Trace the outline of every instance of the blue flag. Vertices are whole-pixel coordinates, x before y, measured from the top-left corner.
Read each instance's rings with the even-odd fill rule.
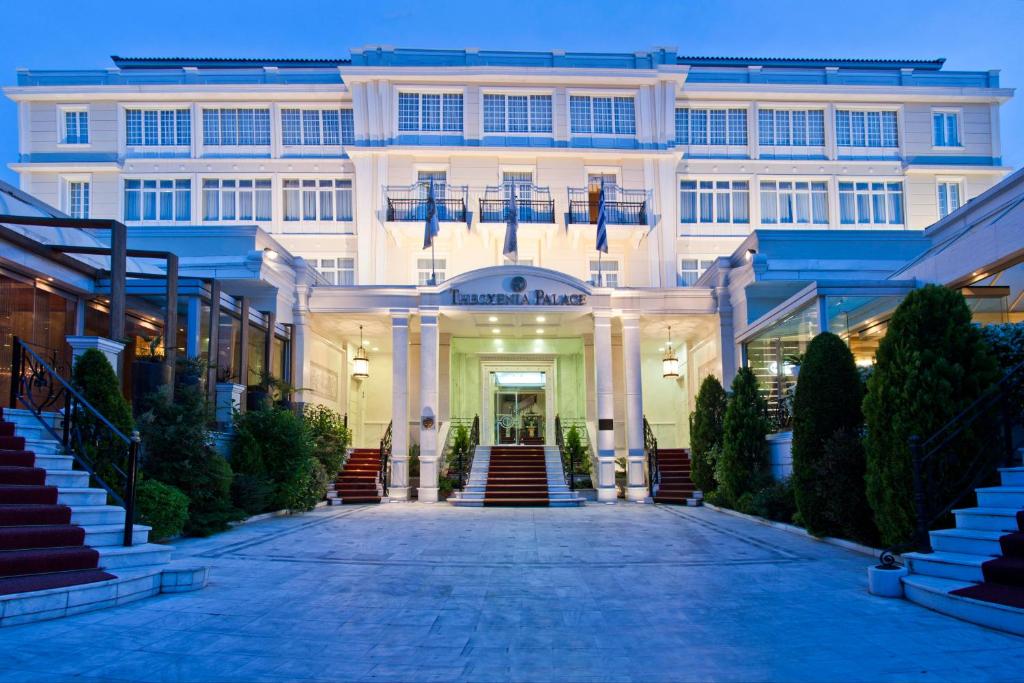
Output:
[[[433,178],[430,178],[427,195],[426,204],[426,217],[423,248],[425,249],[433,246],[434,239],[439,233],[439,220],[434,190]]]
[[[506,226],[506,232],[502,255],[517,262],[518,254],[517,230],[518,226],[518,210],[516,198],[516,185],[514,181],[510,183],[510,194]]]
[[[604,182],[602,179],[599,197],[599,202],[596,231],[596,250],[608,254],[607,220],[606,202],[605,195]]]

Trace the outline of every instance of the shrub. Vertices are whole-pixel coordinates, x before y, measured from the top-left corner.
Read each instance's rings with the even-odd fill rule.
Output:
[[[1020,323],[1006,323],[980,327],[980,333],[995,355],[999,366],[1000,371],[1003,375],[1024,362],[1024,324]],[[1010,389],[1012,398],[1010,407],[1019,414],[1024,413],[1024,387],[1019,386]]]
[[[835,444],[827,458],[824,449],[825,442],[841,432],[848,441],[860,442],[857,433],[862,423],[861,405],[863,388],[852,354],[842,339],[828,331],[814,337],[807,349],[800,371],[793,404],[793,482],[796,504],[808,531],[817,536],[840,536],[846,533],[846,519],[855,512],[842,506],[849,501],[848,488],[864,491],[865,464],[862,449],[845,443]]]
[[[773,482],[762,488],[758,492],[744,494],[738,502],[737,509],[742,512],[778,522],[792,523],[797,510],[793,483],[791,478],[787,478],[780,481]]]
[[[726,392],[717,377],[709,375],[701,383],[695,402],[695,409],[690,416],[690,449],[691,475],[696,487],[706,494],[716,489],[714,456],[722,441],[723,425],[727,404]]]
[[[240,518],[240,513],[231,503],[230,489],[232,478],[231,468],[212,446],[208,425],[210,411],[200,384],[178,386],[173,401],[169,400],[166,390],[158,392],[152,397],[148,412],[139,417],[143,441],[142,469],[149,476],[182,491],[190,501],[188,519],[184,528],[187,534],[204,536],[226,528],[228,522]]]
[[[188,517],[189,498],[180,490],[175,487],[164,484],[154,479],[144,479],[138,485],[136,491],[136,506],[140,522],[151,527],[149,537],[150,541],[161,541],[178,536],[182,533]]]
[[[316,457],[313,437],[304,420],[290,410],[276,407],[245,412],[236,416],[234,433],[231,444],[232,464],[236,471],[261,479],[271,487],[272,491],[266,509],[304,510],[312,508],[326,493],[328,477],[323,466]],[[318,490],[323,482],[323,490]]]
[[[134,426],[131,409],[121,390],[121,383],[115,371],[103,353],[96,349],[88,349],[75,360],[72,376],[72,385],[94,409],[127,437],[131,436]],[[97,448],[91,444],[85,444],[85,454],[91,461],[97,475],[115,490],[119,490],[124,484],[123,478],[118,475],[114,467],[124,467],[123,453]],[[94,428],[104,432],[99,420],[82,409],[76,420],[86,433]]]
[[[840,429],[823,442],[821,458],[815,463],[818,475],[822,480],[831,482],[828,488],[831,498],[823,510],[819,510],[818,522],[827,532],[814,531],[807,519],[804,510],[800,509],[802,525],[817,535],[831,535],[854,540],[869,545],[875,545],[878,541],[878,533],[868,501],[865,482],[866,464],[863,442],[860,429]]]
[[[564,470],[572,474],[590,474],[591,465],[586,450],[583,445],[579,429],[577,425],[572,425],[566,434],[562,456]]]
[[[312,437],[314,455],[327,473],[332,473],[336,476],[340,470],[350,439],[350,432],[344,424],[344,418],[341,414],[322,405],[308,405],[303,409],[302,417]]]
[[[907,442],[912,434],[926,439],[978,397],[998,375],[995,360],[976,327],[971,324],[971,313],[961,294],[941,286],[929,285],[910,293],[895,311],[876,355],[876,368],[869,382],[863,409],[866,419],[867,495],[884,545],[896,545],[911,539],[915,526],[910,450]],[[929,483],[943,503],[951,499],[950,485],[962,475],[955,466],[944,474],[943,481]],[[961,463],[970,461],[971,433],[964,433],[954,447],[962,451]]]
[[[266,509],[273,492],[273,485],[264,477],[242,473],[234,473],[231,488],[231,498],[234,505],[249,515],[259,514]]]
[[[759,391],[756,377],[751,369],[744,367],[739,370],[733,382],[723,423],[722,452],[716,464],[716,479],[726,501],[738,501],[743,494],[757,491],[770,481],[767,444],[765,438],[768,432],[768,426],[766,418],[767,406]]]

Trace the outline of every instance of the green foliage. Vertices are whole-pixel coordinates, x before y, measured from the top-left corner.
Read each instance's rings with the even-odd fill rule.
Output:
[[[419,477],[420,473],[420,462],[419,460],[420,448],[418,443],[414,442],[409,444],[408,457],[409,477]]]
[[[337,474],[340,470],[346,451],[351,439],[351,434],[344,424],[344,418],[341,414],[320,404],[306,406],[303,411],[302,418],[306,425],[312,438],[314,455],[320,463],[325,472]]]
[[[756,377],[750,368],[743,367],[739,370],[733,382],[723,423],[723,433],[722,450],[716,464],[716,479],[726,501],[738,501],[745,494],[757,491],[770,481],[767,444],[765,440],[769,426],[765,416],[767,411],[766,402],[759,391]]]
[[[562,453],[564,471],[575,475],[586,474],[590,474],[591,464],[586,449],[583,445],[580,431],[577,425],[572,425],[566,433]],[[573,462],[575,465],[575,470],[573,470]]]
[[[852,354],[844,341],[831,332],[822,332],[810,342],[801,365],[793,406],[793,483],[797,506],[808,531],[817,536],[847,536],[850,517],[864,514],[863,505],[855,510],[842,507],[849,501],[849,489],[863,492],[865,468],[864,455],[859,446],[858,432],[862,423],[861,404],[863,397],[863,388]],[[840,438],[827,455],[825,451],[826,440]]]
[[[1004,372],[1024,362],[1024,323],[1005,323],[1003,324],[987,325],[980,328],[981,335],[996,356],[1000,369]]]
[[[213,448],[208,426],[210,411],[200,384],[181,385],[176,389],[173,402],[168,398],[166,390],[158,391],[152,398],[148,412],[139,417],[143,448],[142,469],[149,476],[182,491],[189,498],[189,513],[185,528],[187,534],[204,536],[227,528],[227,523],[240,517],[239,511],[231,504],[230,488],[232,479],[231,467]]]
[[[797,510],[793,483],[791,478],[770,483],[756,492],[743,494],[737,503],[736,509],[743,513],[753,515],[774,521],[792,523]]]
[[[256,475],[241,473],[234,473],[231,488],[231,498],[234,505],[250,516],[261,513],[266,510],[273,492],[273,485],[264,477]]]
[[[178,536],[182,533],[188,517],[189,499],[181,490],[153,479],[144,479],[138,485],[136,491],[136,506],[140,522],[151,527],[149,538],[151,542],[158,542]]]
[[[817,511],[817,526],[828,531],[816,531],[808,521],[804,509],[800,509],[802,525],[816,535],[830,535],[853,540],[869,545],[877,545],[879,536],[867,497],[865,480],[866,463],[863,440],[859,429],[839,429],[823,442],[820,460],[815,463],[816,473],[821,481],[827,482],[830,499],[825,507]]]
[[[317,457],[312,433],[305,421],[291,410],[274,407],[242,413],[236,416],[231,446],[232,465],[237,472],[261,479],[273,489],[266,509],[308,510],[313,508],[325,495],[329,476],[324,466]]]
[[[690,416],[690,444],[691,476],[697,488],[706,494],[714,490],[717,485],[715,478],[715,457],[722,442],[723,426],[727,405],[727,394],[717,377],[709,375],[701,383],[695,402],[695,409]]]
[[[130,437],[134,428],[131,407],[121,392],[121,382],[104,354],[96,349],[88,349],[75,360],[72,376],[72,384],[91,406],[126,437]],[[117,450],[97,447],[86,443],[86,455],[92,463],[96,474],[116,491],[125,484],[122,478],[117,473],[114,466],[123,468],[124,449]],[[101,421],[82,408],[75,421],[88,433],[94,430],[105,435],[106,430]]]
[[[896,310],[876,354],[876,368],[870,380],[863,408],[866,420],[867,494],[884,545],[896,545],[912,538],[915,524],[909,438],[914,434],[925,440],[979,396],[998,376],[996,361],[977,328],[971,322],[971,313],[962,295],[945,287],[929,285],[909,294]],[[963,472],[954,464],[943,474],[943,480],[929,483],[941,500],[934,501],[940,507],[955,493],[949,489]],[[974,432],[967,430],[953,447],[961,451],[960,464],[969,462]]]

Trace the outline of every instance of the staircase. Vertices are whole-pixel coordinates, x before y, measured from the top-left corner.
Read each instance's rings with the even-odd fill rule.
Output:
[[[910,573],[903,580],[905,595],[910,600],[944,613],[989,627],[1024,635],[1024,467],[1000,468],[1001,486],[976,489],[978,507],[955,510],[956,528],[931,531],[932,553],[906,553],[903,558]]]
[[[382,497],[382,492],[379,479],[380,465],[380,450],[375,448],[358,448],[352,450],[327,495],[331,505],[354,504],[380,504]]]
[[[660,474],[660,482],[656,489],[654,496],[654,503],[688,505],[696,505],[699,499],[695,495],[695,487],[691,479],[691,469],[688,449],[678,448],[673,449],[665,448],[658,448],[657,453],[658,470]]]
[[[518,446],[504,445],[488,446],[480,445],[475,448],[471,473],[464,490],[456,492],[447,500],[456,507],[509,506],[523,507],[528,506],[574,507],[583,505],[585,501],[567,486],[558,446]]]

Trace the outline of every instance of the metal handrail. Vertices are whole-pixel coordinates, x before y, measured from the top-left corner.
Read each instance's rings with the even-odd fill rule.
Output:
[[[450,459],[451,450],[455,447],[452,443],[454,435],[460,427],[468,427],[470,441],[469,448],[471,457],[467,464],[464,459],[465,455],[461,450],[458,454],[458,460],[455,464],[458,471],[459,490],[464,489],[466,468],[472,466],[472,454],[479,441],[479,417],[471,418],[451,418],[445,440],[440,451],[441,455],[442,473],[445,477],[449,477],[452,466]],[[474,429],[477,437],[474,443]]]
[[[517,199],[516,203],[519,223],[555,223],[554,201],[550,199],[529,199],[523,200]],[[480,199],[480,222],[489,223],[502,223],[507,221],[510,208],[510,199]]]
[[[585,419],[564,419],[556,414],[555,421],[555,440],[563,454],[566,442],[566,435],[575,427],[586,459],[590,464],[589,469],[592,475],[593,464],[591,460],[592,450]],[[575,477],[577,473],[577,462],[574,453],[570,453],[570,470],[568,474],[571,489],[575,491]]]
[[[125,509],[123,546],[133,545],[133,537],[139,453],[141,440],[138,432],[134,431],[130,437],[125,435],[93,406],[66,380],[18,337],[13,336],[11,374],[9,405],[13,410],[20,404],[27,408],[62,447],[116,503]],[[126,449],[124,466],[120,467],[112,461],[110,465],[115,474],[125,482],[120,493],[97,473],[95,465],[86,453],[86,444],[99,448]],[[63,411],[62,429],[60,433],[41,417],[46,408],[54,408],[60,404]]]
[[[658,457],[658,442],[645,415],[643,419],[644,443],[644,448],[648,457],[648,462],[649,474],[648,479],[649,493],[653,499],[657,488],[660,484],[660,467]]]
[[[382,488],[382,492],[384,496],[388,496],[388,466],[392,451],[393,420],[388,425],[384,434],[380,441],[379,454],[380,459],[379,472],[379,478]]]

